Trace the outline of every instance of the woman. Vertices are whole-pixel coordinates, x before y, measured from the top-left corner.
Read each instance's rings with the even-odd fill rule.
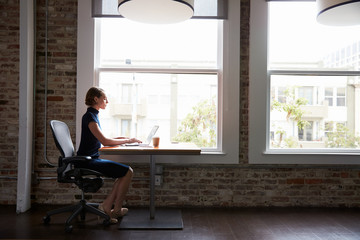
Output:
[[[99,149],[102,145],[106,146],[119,145],[127,143],[142,142],[134,138],[119,137],[117,138],[109,138],[103,135],[98,115],[100,109],[105,109],[108,103],[106,95],[103,89],[97,87],[93,87],[88,90],[86,96],[85,103],[88,107],[87,111],[82,118],[82,127],[80,145],[77,154],[80,156],[91,156],[93,159],[75,166],[91,169],[99,172],[108,177],[111,177],[116,179],[111,192],[99,206],[99,209],[103,211],[111,217],[111,223],[117,223],[117,218],[124,216],[128,211],[128,209],[122,207],[123,202],[131,181],[133,174],[132,168],[126,165],[116,162],[99,158]]]

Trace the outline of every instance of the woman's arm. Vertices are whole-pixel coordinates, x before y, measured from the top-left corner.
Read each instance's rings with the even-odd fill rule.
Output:
[[[115,139],[127,139],[127,137],[121,136],[119,137],[115,137]]]
[[[108,138],[104,136],[101,130],[96,122],[90,122],[88,126],[93,135],[99,140],[102,145],[106,146],[119,145],[127,143],[132,143],[137,142],[141,143],[141,141],[135,138],[126,138],[122,137],[118,138]]]

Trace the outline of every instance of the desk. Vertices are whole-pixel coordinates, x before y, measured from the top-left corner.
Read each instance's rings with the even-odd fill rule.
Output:
[[[144,211],[139,211],[138,216],[132,218],[129,213],[120,224],[120,228],[125,229],[182,229],[183,227],[181,213],[180,211],[171,211],[174,209],[167,209],[159,212],[155,219],[155,168],[156,162],[155,155],[199,155],[202,150],[193,144],[172,144],[168,145],[160,145],[160,148],[131,146],[126,147],[122,146],[110,147],[104,147],[99,149],[100,155],[149,155],[150,159],[150,218],[143,219]]]

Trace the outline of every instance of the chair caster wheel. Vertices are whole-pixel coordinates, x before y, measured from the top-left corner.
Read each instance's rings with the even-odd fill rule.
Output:
[[[48,224],[49,223],[51,219],[50,220],[50,216],[44,216],[43,219],[44,224]]]
[[[72,225],[69,225],[65,226],[65,232],[67,233],[71,233],[73,229],[73,226]]]

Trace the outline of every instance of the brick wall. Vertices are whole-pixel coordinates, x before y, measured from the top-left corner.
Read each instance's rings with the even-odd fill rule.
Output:
[[[0,167],[0,203],[14,203],[16,196],[17,157],[18,143],[18,133],[19,85],[19,1],[8,1],[0,0],[0,86]],[[8,178],[2,178],[6,176]]]
[[[274,166],[254,166],[248,164],[248,99],[249,77],[248,73],[249,53],[249,0],[241,0],[241,72],[240,123],[239,164],[230,166],[182,166],[164,165],[163,187],[156,187],[156,204],[162,206],[197,206],[214,207],[223,206],[227,207],[250,206],[298,206],[359,207],[360,170],[339,165],[335,168],[315,166],[310,167]],[[36,93],[36,136],[34,168],[39,180],[33,183],[32,201],[38,203],[60,204],[74,202],[80,197],[78,189],[70,184],[58,184],[55,178],[55,169],[46,162],[56,163],[58,154],[47,125],[50,119],[61,119],[69,124],[71,132],[75,133],[75,100],[76,90],[77,0],[60,1],[48,0],[48,72],[45,78],[45,0],[37,0]],[[16,190],[18,103],[19,28],[18,1],[10,1],[0,0],[2,12],[0,16],[0,87],[0,111],[1,115],[0,130],[1,137],[0,158],[0,204],[16,204]],[[144,165],[131,165],[135,171],[135,177],[126,200],[128,206],[148,206],[149,196],[148,182],[149,168]],[[85,196],[93,201],[102,201],[110,190],[112,185],[112,180],[106,180],[105,185],[98,193]],[[47,151],[45,157],[44,150],[45,141]],[[46,118],[44,112],[46,108],[47,113]]]

